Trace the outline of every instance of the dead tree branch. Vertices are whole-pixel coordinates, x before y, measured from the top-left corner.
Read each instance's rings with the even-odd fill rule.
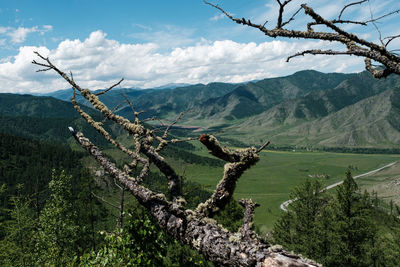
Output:
[[[112,175],[135,196],[138,201],[150,212],[162,229],[184,244],[188,244],[192,247],[200,252],[208,259],[222,266],[291,266],[295,267],[306,266],[320,266],[309,260],[305,259],[281,249],[274,249],[258,240],[250,242],[241,238],[238,239],[236,235],[227,231],[217,224],[205,219],[195,211],[186,210],[175,202],[168,201],[164,195],[155,193],[145,187],[140,185],[131,177],[119,169],[106,157],[102,153],[99,149],[80,133],[70,128],[71,133],[80,145],[91,154],[104,169]]]
[[[369,1],[367,0],[363,0],[361,1],[355,2],[345,5],[340,12],[338,18],[338,20],[341,20],[341,17],[344,11],[348,8],[355,5],[359,5],[363,3]]]
[[[97,95],[93,93],[88,89],[83,89],[69,76],[52,64],[50,60],[36,53],[44,62],[33,61],[34,64],[56,71],[60,75],[72,86],[74,93],[72,100],[75,108],[82,117],[111,143],[134,160],[131,165],[120,169],[102,153],[100,149],[82,134],[69,127],[71,133],[81,147],[90,153],[95,159],[121,186],[132,194],[152,215],[163,230],[180,242],[189,245],[200,252],[209,260],[220,266],[318,266],[318,264],[290,253],[281,249],[273,249],[250,233],[252,215],[255,206],[251,203],[247,205],[243,229],[243,235],[229,232],[210,218],[217,211],[224,208],[226,204],[233,195],[237,181],[245,171],[257,162],[259,150],[253,147],[241,150],[230,150],[220,145],[216,138],[210,135],[202,135],[200,140],[209,150],[211,154],[226,161],[224,169],[224,174],[214,193],[206,202],[199,205],[195,211],[184,208],[185,201],[181,196],[180,182],[179,177],[174,170],[158,152],[156,141],[167,144],[182,141],[176,139],[166,140],[169,129],[178,121],[181,115],[165,130],[163,136],[157,136],[152,130],[148,129],[138,120],[131,122],[125,118],[117,115],[100,101]],[[88,100],[106,118],[120,125],[132,136],[135,147],[132,151],[114,140],[106,130],[88,114],[81,109],[76,100],[76,90]],[[140,184],[141,180],[149,174],[149,166],[152,162],[167,178],[170,197],[156,193]],[[131,176],[130,166],[142,169],[137,177]],[[122,203],[120,207],[120,219],[123,213]]]
[[[317,55],[350,55],[361,57],[366,59],[365,69],[369,71],[377,78],[381,78],[386,77],[391,74],[400,74],[400,57],[387,49],[387,45],[393,40],[388,37],[389,41],[385,44],[378,44],[366,40],[355,34],[349,32],[338,27],[337,24],[353,24],[366,25],[370,23],[374,23],[388,16],[400,13],[400,9],[389,12],[377,18],[364,21],[343,20],[342,16],[345,10],[352,6],[365,3],[367,0],[360,1],[351,3],[343,7],[339,14],[337,19],[329,20],[324,18],[307,5],[302,4],[297,12],[286,22],[281,22],[285,12],[285,6],[291,2],[291,0],[287,0],[283,2],[277,0],[278,6],[278,21],[276,27],[270,29],[266,27],[266,23],[262,24],[257,24],[252,22],[248,19],[242,18],[236,18],[217,5],[204,1],[207,4],[219,10],[234,22],[254,28],[258,29],[267,36],[274,38],[279,37],[309,39],[336,42],[344,45],[346,51],[320,50],[312,50],[298,52],[294,55],[289,57],[288,60],[296,56],[308,54]],[[284,28],[291,22],[300,10],[304,10],[305,15],[313,20],[307,24],[307,30],[303,31]],[[368,60],[372,60],[380,64],[384,67],[383,71],[377,72],[367,64]],[[313,28],[314,25],[323,25],[331,31],[315,31]],[[399,36],[393,36],[395,40]]]
[[[114,84],[107,89],[95,94],[97,96],[101,95],[106,93],[115,87],[121,84],[121,83],[124,79],[122,78],[120,81]],[[72,76],[71,77],[72,79]]]
[[[259,206],[260,205],[254,202],[250,199],[241,199],[240,201],[239,199],[239,204],[243,206],[245,210],[244,215],[243,221],[243,225],[241,228],[241,233],[243,238],[245,239],[254,240],[254,237],[256,237],[256,234],[251,230],[253,225],[253,220],[255,208]]]

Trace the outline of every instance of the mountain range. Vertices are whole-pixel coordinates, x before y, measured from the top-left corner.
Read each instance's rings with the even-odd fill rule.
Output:
[[[272,78],[240,84],[218,83],[187,85],[169,88],[144,90],[132,89],[114,89],[101,97],[102,101],[111,108],[118,107],[116,113],[132,119],[131,107],[124,101],[124,94],[138,111],[144,110],[143,117],[156,116],[165,121],[171,121],[181,112],[186,111],[184,117],[179,123],[180,127],[201,129],[205,132],[216,132],[218,136],[231,139],[235,139],[248,144],[259,144],[267,139],[276,145],[293,145],[305,147],[369,147],[392,148],[400,144],[400,77],[390,76],[385,79],[375,79],[367,72],[349,74],[337,73],[324,73],[308,70],[284,77]],[[0,130],[5,131],[9,126],[11,118],[31,117],[35,120],[71,120],[82,127],[82,122],[77,123],[77,115],[69,101],[72,93],[64,90],[52,93],[47,96],[36,96],[0,94],[0,120],[3,120]],[[79,99],[83,105],[90,105],[83,99]],[[87,108],[87,112],[97,113]],[[14,125],[14,133],[18,127]]]

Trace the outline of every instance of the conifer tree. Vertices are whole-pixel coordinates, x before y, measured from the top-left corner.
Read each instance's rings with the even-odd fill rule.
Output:
[[[336,266],[363,266],[367,265],[366,260],[367,259],[366,254],[368,254],[367,246],[373,239],[376,234],[376,230],[369,216],[369,205],[363,201],[362,195],[358,191],[358,187],[351,174],[350,170],[347,170],[345,179],[341,185],[337,187],[334,216],[334,232],[338,239],[334,244],[332,251],[333,256],[332,261],[327,265]]]
[[[318,236],[317,225],[318,219],[323,207],[327,201],[327,197],[321,182],[317,180],[313,181],[307,180],[304,183],[295,188],[291,195],[291,199],[296,199],[293,203],[289,205],[288,210],[277,222],[274,227],[273,233],[276,242],[290,249],[307,256],[307,257],[316,258],[316,254],[320,241],[320,236]]]
[[[37,245],[38,263],[58,266],[66,265],[67,263],[72,261],[73,257],[77,255],[79,251],[78,241],[81,236],[80,233],[80,229],[76,223],[77,219],[77,214],[72,201],[71,186],[70,184],[71,176],[66,174],[63,170],[58,176],[53,170],[52,179],[49,184],[49,188],[51,192],[50,198],[46,203],[45,208],[41,211],[39,219],[40,223],[40,227],[38,235]]]
[[[23,190],[23,184],[18,184],[16,188],[17,195],[10,196],[10,209],[6,212],[10,218],[1,223],[4,237],[0,242],[0,266],[30,266],[34,265],[34,253],[33,249],[34,245],[34,238],[36,225],[36,221],[34,217],[34,211],[30,208],[31,200],[29,197],[21,194]],[[2,187],[1,191],[5,192],[5,187]]]

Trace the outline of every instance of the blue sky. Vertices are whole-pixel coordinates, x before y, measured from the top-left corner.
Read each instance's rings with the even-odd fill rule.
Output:
[[[83,86],[93,88],[103,88],[124,76],[126,82],[121,86],[147,88],[173,83],[181,83],[238,82],[287,75],[303,69],[314,69],[326,72],[354,72],[363,70],[362,60],[354,57],[315,57],[311,56],[295,59],[289,63],[285,62],[286,57],[303,49],[318,48],[326,45],[320,42],[266,38],[261,32],[234,23],[223,17],[219,11],[204,4],[202,0],[149,0],[145,1],[131,0],[71,0],[67,1],[33,0],[3,0],[0,5],[0,92],[37,93],[65,89],[69,86],[53,73],[35,73],[35,67],[30,63],[34,56],[33,51],[39,51],[50,58],[63,70],[73,72],[76,80]],[[218,4],[236,16],[249,18],[255,22],[263,23],[268,19],[273,26],[277,11],[276,0],[215,0],[212,2]],[[400,0],[372,0],[366,6],[349,9],[345,15],[351,18],[369,19],[371,9],[375,17],[400,7]],[[352,1],[338,0],[333,2],[329,0],[317,0],[301,1],[295,0],[288,7],[289,13],[295,11],[299,4],[306,2],[318,12],[329,18],[336,17],[342,6]],[[384,20],[378,25],[384,35],[399,34],[398,26],[400,21],[398,15]],[[349,27],[348,29],[359,33],[368,40],[376,40],[378,35],[374,28],[363,28]],[[293,23],[294,28],[301,28],[307,20],[302,13]],[[400,43],[394,41],[393,48]]]

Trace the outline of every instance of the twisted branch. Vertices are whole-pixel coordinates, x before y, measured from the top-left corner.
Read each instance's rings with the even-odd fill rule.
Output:
[[[265,28],[266,22],[262,25],[253,23],[249,20],[244,18],[239,19],[234,17],[220,7],[209,2],[203,1],[207,4],[219,10],[234,22],[254,28],[258,29],[266,35],[274,38],[279,37],[309,39],[339,42],[346,47],[347,51],[319,50],[310,50],[299,52],[294,55],[289,57],[288,60],[294,57],[301,55],[310,54],[314,55],[318,54],[329,55],[352,55],[375,61],[382,64],[385,69],[383,72],[374,71],[367,63],[365,66],[366,70],[370,71],[372,75],[377,78],[385,77],[393,73],[400,74],[400,57],[385,48],[393,40],[399,37],[393,35],[394,39],[388,38],[388,42],[384,45],[376,44],[363,39],[355,34],[346,31],[338,27],[337,24],[353,24],[366,25],[369,23],[373,23],[385,17],[400,13],[400,9],[385,14],[375,19],[371,19],[366,21],[361,21],[343,20],[342,16],[345,10],[350,7],[367,1],[360,1],[351,3],[343,7],[339,14],[337,19],[329,20],[325,19],[317,13],[310,7],[305,4],[300,5],[299,10],[287,21],[283,23],[282,20],[284,13],[284,8],[292,0],[287,0],[282,3],[280,0],[277,0],[279,6],[278,13],[278,19],[277,26],[272,29]],[[314,20],[307,24],[307,31],[290,30],[283,27],[290,23],[300,10],[304,10],[304,14]],[[315,25],[323,25],[334,31],[316,31],[311,27]]]
[[[218,184],[215,191],[212,195],[206,202],[199,204],[195,210],[204,216],[211,217],[220,210],[223,209],[232,197],[236,187],[236,183],[243,173],[258,161],[259,157],[256,148],[252,147],[242,150],[237,150],[232,152],[228,149],[220,146],[218,142],[214,136],[203,134],[200,138],[200,140],[209,150],[211,154],[219,158],[228,162],[225,164],[223,177]]]
[[[210,135],[202,135],[199,140],[209,149],[210,153],[226,161],[223,177],[217,186],[215,192],[206,202],[199,205],[195,211],[184,209],[185,201],[180,195],[181,190],[179,178],[174,170],[158,152],[160,145],[164,146],[169,143],[184,141],[175,139],[165,140],[170,128],[181,118],[182,114],[165,130],[162,136],[156,136],[152,130],[147,129],[137,117],[134,122],[116,114],[102,103],[97,96],[88,89],[83,89],[74,81],[72,73],[70,77],[53,65],[50,60],[36,53],[44,62],[32,61],[35,64],[45,68],[40,71],[53,70],[60,74],[73,87],[73,105],[80,115],[112,144],[133,159],[130,165],[120,169],[112,162],[88,139],[82,134],[69,127],[71,133],[82,148],[89,152],[108,173],[125,188],[131,192],[136,198],[152,215],[162,229],[181,242],[189,245],[200,252],[208,259],[222,266],[268,266],[272,265],[301,266],[319,266],[315,263],[281,249],[277,250],[271,249],[256,236],[250,232],[252,220],[251,218],[254,211],[252,204],[247,208],[241,235],[237,238],[237,233],[231,233],[208,218],[214,215],[216,211],[224,208],[234,192],[237,181],[245,171],[259,160],[258,154],[269,142],[264,143],[259,149],[252,147],[241,150],[230,150],[220,145],[216,138]],[[114,140],[109,133],[103,127],[101,122],[97,122],[88,114],[81,109],[76,100],[76,90],[107,118],[122,126],[133,138],[135,150],[131,150]],[[167,178],[169,192],[172,197],[172,201],[162,194],[158,194],[141,185],[141,180],[149,174],[150,162],[154,164]],[[140,174],[136,177],[131,176],[131,167],[136,168],[138,162],[143,165]],[[160,141],[159,145],[155,148],[154,141]]]

